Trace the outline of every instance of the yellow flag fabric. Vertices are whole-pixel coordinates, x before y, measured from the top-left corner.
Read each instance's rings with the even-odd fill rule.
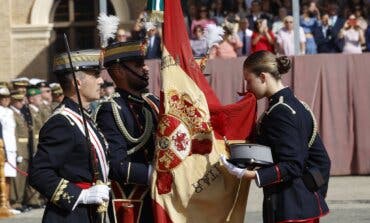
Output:
[[[229,174],[219,161],[221,154],[228,155],[223,141],[216,139],[210,123],[210,115],[205,95],[197,85],[184,71],[164,47],[161,66],[162,90],[161,101],[163,105],[163,111],[159,118],[156,146],[155,169],[152,179],[151,190],[156,222],[171,223],[208,223],[243,222],[250,182],[246,180],[240,180]]]

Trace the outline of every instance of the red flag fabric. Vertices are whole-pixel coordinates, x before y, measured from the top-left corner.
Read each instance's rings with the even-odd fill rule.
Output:
[[[194,59],[185,25],[179,0],[168,0],[164,2],[163,51],[161,71],[162,90],[161,95],[161,105],[157,135],[155,161],[155,170],[152,177],[151,192],[156,222],[164,223],[201,222],[243,222],[250,181],[240,180],[230,174],[220,165],[219,160],[221,154],[228,155],[224,142],[215,138],[220,139],[225,136],[230,140],[245,140],[250,134],[256,118],[256,98],[249,93],[241,100],[234,104],[223,106],[208,83],[199,66]]]
[[[190,43],[182,13],[181,5],[178,0],[172,0],[168,1],[165,1],[163,32],[163,43],[169,53],[191,79],[195,82],[205,95],[212,116],[211,120],[213,128],[216,133],[216,138],[221,139],[224,135],[228,139],[246,139],[250,134],[254,121],[256,118],[256,99],[252,94],[248,94],[241,100],[235,104],[224,106],[222,106],[215,93],[207,81],[199,66],[194,59],[190,45]]]

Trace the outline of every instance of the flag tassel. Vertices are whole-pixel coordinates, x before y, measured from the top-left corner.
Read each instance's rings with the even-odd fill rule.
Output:
[[[238,185],[237,193],[236,194],[234,200],[233,205],[230,211],[229,212],[227,217],[226,222],[230,222],[231,216],[235,208],[237,201],[239,197],[240,188],[241,188],[242,179],[240,179]]]

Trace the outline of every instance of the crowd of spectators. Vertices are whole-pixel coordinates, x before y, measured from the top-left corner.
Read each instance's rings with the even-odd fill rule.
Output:
[[[199,1],[188,1],[183,5],[186,23],[193,50],[195,56],[202,56],[209,53],[210,58],[218,57],[225,58],[248,55],[253,52],[261,50],[268,50],[277,54],[294,55],[294,33],[293,26],[294,20],[292,16],[292,0],[286,0],[201,0]],[[300,54],[333,53],[362,53],[370,50],[370,32],[368,18],[370,2],[365,0],[331,1],[320,0],[312,1],[300,0],[300,7],[299,32]],[[214,49],[207,49],[203,34],[208,24],[215,24],[224,28],[225,32],[224,40]],[[230,49],[234,50],[233,54]]]
[[[232,58],[240,56],[247,56],[252,53],[261,50],[266,50],[281,55],[295,55],[294,36],[294,23],[299,23],[299,55],[323,53],[346,53],[355,54],[370,51],[370,37],[369,18],[370,0],[343,0],[339,1],[325,0],[303,0],[299,1],[300,11],[299,21],[295,21],[292,15],[292,0],[181,0],[184,13],[184,19],[194,56],[198,58],[206,57],[211,58]],[[126,41],[132,39],[147,37],[148,45],[148,59],[161,58],[161,25],[145,22],[146,12],[141,12],[130,33],[121,29],[117,36],[117,41]],[[210,49],[205,36],[205,31],[210,23],[223,28],[224,32],[223,39],[219,44],[213,45]]]

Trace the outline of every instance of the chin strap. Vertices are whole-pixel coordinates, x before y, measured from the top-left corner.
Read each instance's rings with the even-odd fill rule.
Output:
[[[146,78],[142,76],[138,73],[122,62],[119,64],[121,65],[128,70],[135,76],[143,80],[147,81],[147,78]]]

